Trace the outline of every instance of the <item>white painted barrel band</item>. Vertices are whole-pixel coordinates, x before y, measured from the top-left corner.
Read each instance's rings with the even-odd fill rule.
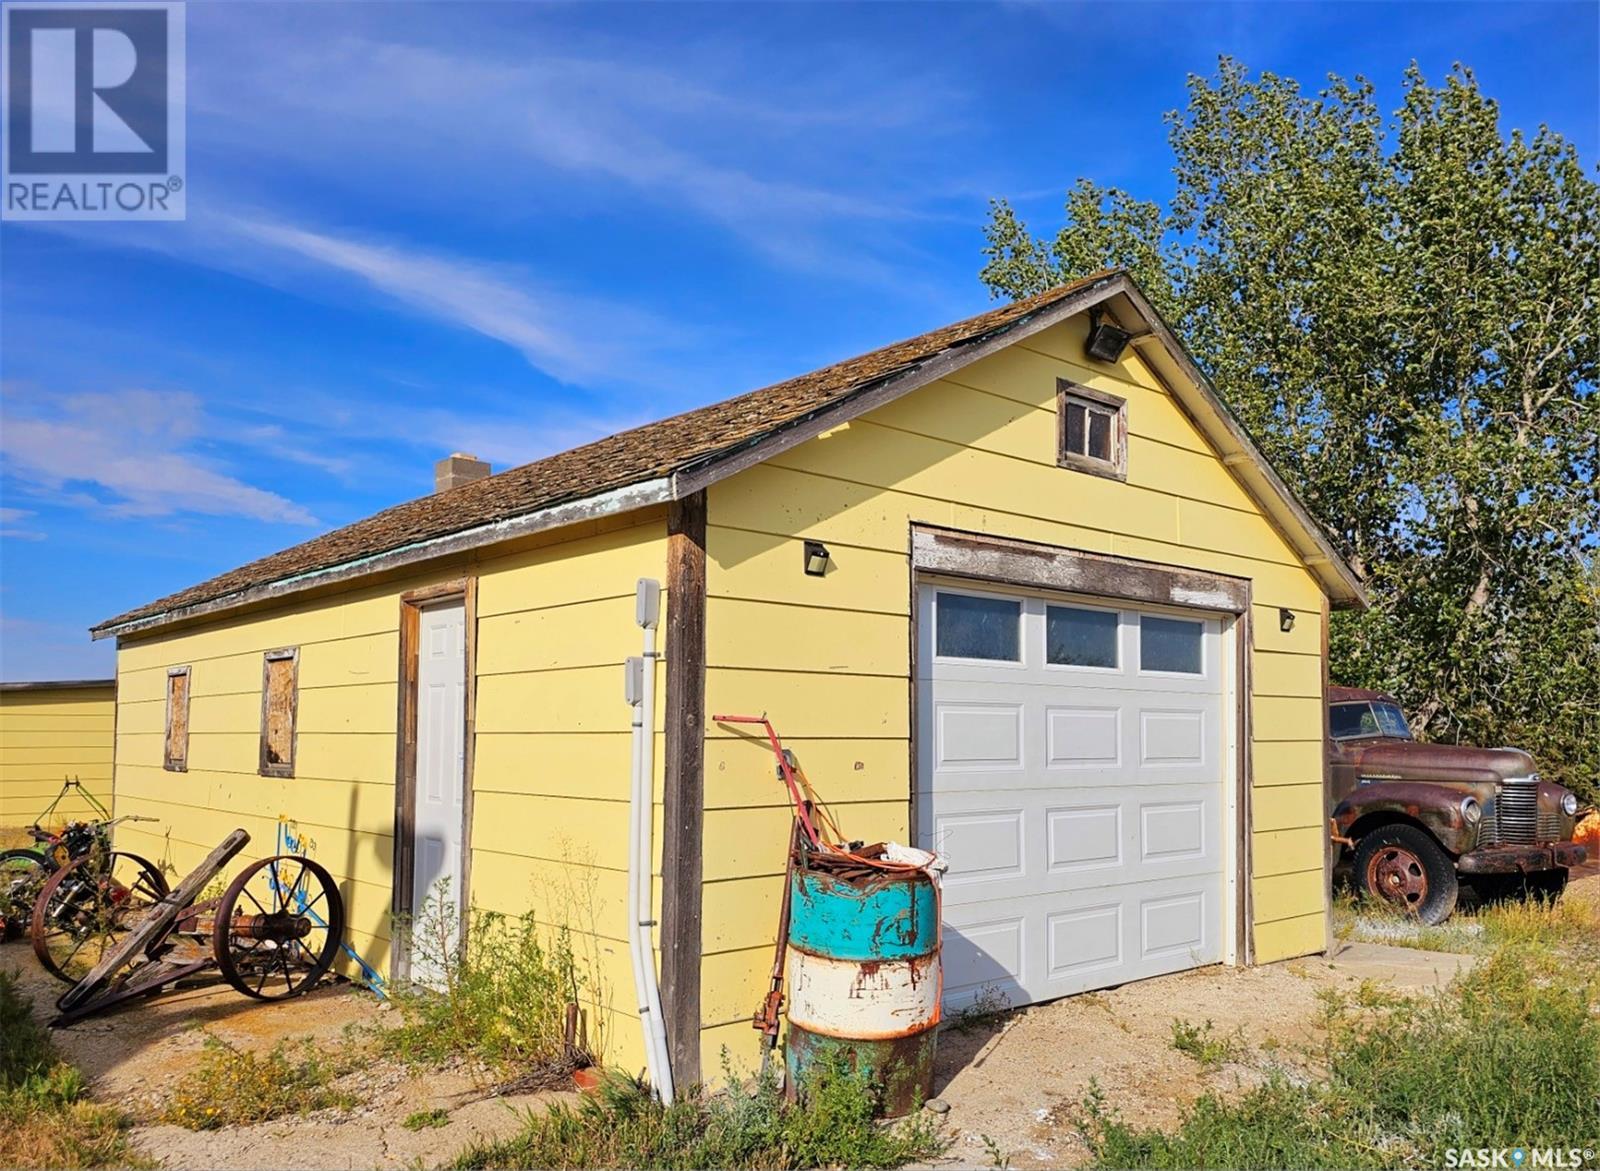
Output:
[[[812,1032],[844,1039],[881,1040],[914,1034],[936,1025],[939,1019],[940,989],[938,953],[904,959],[862,962],[823,957],[791,947],[787,952],[789,1021]]]

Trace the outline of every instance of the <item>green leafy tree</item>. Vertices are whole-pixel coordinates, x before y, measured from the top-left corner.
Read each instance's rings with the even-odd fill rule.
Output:
[[[1224,58],[1213,78],[1190,77],[1188,109],[1167,115],[1177,189],[1166,207],[1081,179],[1067,194],[1064,224],[1052,239],[1035,237],[1004,200],[992,204],[981,276],[994,296],[1019,297],[1112,265],[1128,268],[1184,339],[1246,428],[1324,524],[1369,585],[1372,611],[1338,616],[1331,636],[1335,679],[1391,689],[1409,706],[1417,733],[1433,739],[1523,744],[1538,754],[1545,771],[1600,799],[1600,504],[1596,474],[1600,459],[1600,188],[1556,132],[1501,134],[1497,106],[1459,65],[1438,87],[1408,69],[1401,108],[1386,117],[1369,82],[1332,77],[1319,93]]]

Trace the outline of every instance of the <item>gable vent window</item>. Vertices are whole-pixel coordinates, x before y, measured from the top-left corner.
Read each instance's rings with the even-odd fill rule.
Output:
[[[166,714],[163,766],[167,771],[186,772],[189,731],[190,666],[169,668],[167,679]]]
[[[269,651],[264,655],[259,772],[263,776],[293,777],[296,733],[298,647]]]
[[[1118,479],[1126,479],[1126,403],[1124,399],[1063,380],[1058,380],[1059,435],[1058,462],[1061,466]]]

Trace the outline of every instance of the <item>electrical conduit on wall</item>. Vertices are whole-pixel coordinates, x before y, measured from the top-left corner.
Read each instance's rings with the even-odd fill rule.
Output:
[[[650,1082],[661,1102],[671,1102],[674,1093],[653,943],[652,911],[655,681],[658,662],[656,646],[660,604],[660,583],[650,579],[639,579],[636,592],[636,622],[643,630],[643,654],[626,663],[625,694],[632,711],[631,724],[632,769],[630,802],[628,919],[630,956]]]

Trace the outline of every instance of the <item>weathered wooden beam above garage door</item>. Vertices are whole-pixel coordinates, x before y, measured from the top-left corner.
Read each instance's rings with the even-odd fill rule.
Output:
[[[1154,604],[1241,614],[1249,609],[1250,581],[1216,573],[967,532],[919,525],[913,526],[912,549],[914,569],[923,572]]]

